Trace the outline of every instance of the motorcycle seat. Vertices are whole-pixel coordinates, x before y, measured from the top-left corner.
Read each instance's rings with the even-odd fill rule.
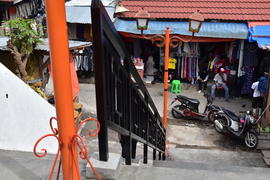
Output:
[[[193,104],[199,105],[200,103],[200,101],[199,100],[190,98],[185,96],[179,95],[177,95],[178,98],[183,99],[189,101]]]
[[[234,115],[236,114],[231,111],[224,109],[223,108],[223,112],[227,115],[234,121],[235,121],[239,122],[240,120],[240,118],[236,115]]]

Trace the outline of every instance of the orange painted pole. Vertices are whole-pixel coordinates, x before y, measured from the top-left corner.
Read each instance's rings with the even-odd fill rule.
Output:
[[[166,128],[167,122],[167,118],[168,102],[168,67],[169,53],[170,37],[170,30],[167,26],[166,30],[165,39],[165,48],[164,65],[164,100],[163,117],[163,123],[165,128]]]
[[[48,32],[50,48],[50,53],[52,66],[54,87],[55,98],[58,127],[59,133],[61,157],[62,164],[63,180],[76,180],[80,179],[80,176],[78,168],[78,158],[76,150],[73,148],[72,140],[76,133],[75,132],[74,116],[72,96],[72,91],[70,71],[69,64],[69,53],[68,44],[67,29],[64,0],[46,0],[46,9]]]

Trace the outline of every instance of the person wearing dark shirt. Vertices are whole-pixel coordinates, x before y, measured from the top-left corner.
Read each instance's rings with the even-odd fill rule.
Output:
[[[198,74],[198,77],[197,81],[199,86],[199,91],[197,92],[201,93],[199,92],[206,90],[207,86],[208,76],[208,72],[206,68],[202,69]]]

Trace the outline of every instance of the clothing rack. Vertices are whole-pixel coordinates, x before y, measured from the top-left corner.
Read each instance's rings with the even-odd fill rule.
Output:
[[[200,56],[199,49],[199,44],[197,43],[184,43],[183,46],[178,46],[177,59],[178,59],[177,68],[176,79],[188,80],[189,81],[193,84],[198,76],[198,70],[199,70],[198,66],[199,54]]]
[[[193,56],[189,55],[185,56],[186,55],[180,55],[182,56],[178,56],[177,73],[177,79],[184,79],[188,80],[192,82],[194,82],[198,75],[198,56]]]

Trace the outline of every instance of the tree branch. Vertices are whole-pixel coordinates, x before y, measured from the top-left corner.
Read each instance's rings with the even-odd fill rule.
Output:
[[[12,40],[8,40],[7,42],[7,46],[11,51],[12,54],[17,57],[21,58],[21,54],[18,49],[11,41]]]

